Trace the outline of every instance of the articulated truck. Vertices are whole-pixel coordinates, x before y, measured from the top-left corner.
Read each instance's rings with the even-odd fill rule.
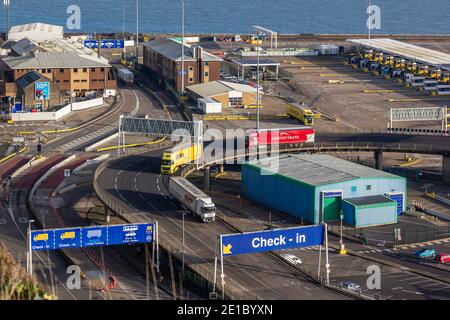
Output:
[[[206,223],[210,223],[214,221],[216,213],[216,208],[210,197],[196,187],[190,182],[186,179],[182,177],[170,177],[169,182],[169,191],[172,196],[195,215],[197,215],[202,221]]]
[[[125,85],[129,85],[134,83],[134,74],[128,69],[123,68],[119,68],[117,71],[117,73],[118,79],[122,81]]]
[[[197,143],[193,143],[182,146],[178,146],[178,145],[163,152],[162,160],[161,165],[161,174],[166,174],[171,175],[184,165],[190,164],[201,157],[202,151],[201,145]]]

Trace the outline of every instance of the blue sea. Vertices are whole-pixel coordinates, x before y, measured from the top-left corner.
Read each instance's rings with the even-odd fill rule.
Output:
[[[352,34],[367,33],[366,25],[368,0],[185,0],[186,20],[186,33],[250,33],[253,25],[265,26],[281,33],[327,33],[332,34],[347,33]],[[81,10],[81,30],[65,30],[76,32],[136,32],[136,0],[10,0],[10,25],[14,25],[38,21],[66,26],[66,21],[69,15],[66,11],[70,5],[77,5]],[[450,34],[450,0],[371,0],[372,5],[378,5],[381,10],[381,29],[372,33],[395,34],[403,33],[410,34]],[[140,32],[180,33],[181,0],[139,0],[140,12]],[[0,29],[5,30],[4,15],[0,15]]]

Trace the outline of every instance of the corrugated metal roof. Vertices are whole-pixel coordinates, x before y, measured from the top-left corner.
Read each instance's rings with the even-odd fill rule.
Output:
[[[186,87],[187,89],[202,97],[211,97],[227,93],[231,91],[239,91],[243,92],[256,93],[257,89],[250,86],[230,82],[222,81],[213,81],[211,82],[198,84]]]
[[[396,40],[390,39],[350,39],[347,41],[369,48],[405,58],[411,60],[435,66],[450,64],[450,54],[445,53],[411,44],[402,42]]]
[[[380,195],[372,195],[374,196],[369,196],[353,198],[349,198],[343,199],[347,202],[355,206],[359,206],[370,205],[381,203],[393,203],[395,204],[396,202],[384,196]]]
[[[79,55],[74,52],[41,52],[34,55],[35,56],[21,57],[7,57],[2,60],[12,69],[46,69],[69,68],[80,68],[103,67],[107,67],[110,65],[87,57]]]
[[[181,53],[182,49],[182,44],[169,39],[159,39],[144,43],[143,45],[151,49],[172,60],[177,61],[181,61],[182,59]],[[185,44],[184,55],[184,61],[195,61],[193,53],[193,47],[189,45]],[[215,61],[222,61],[222,59],[203,50],[202,59],[204,61],[210,62]]]
[[[279,168],[277,171],[265,169],[264,162],[262,167],[260,164],[249,164],[276,174],[282,175],[307,184],[313,186],[318,186],[348,181],[360,178],[399,178],[399,177],[389,173],[364,166],[347,161],[328,155],[318,155],[303,154],[299,155],[283,155],[279,157]]]

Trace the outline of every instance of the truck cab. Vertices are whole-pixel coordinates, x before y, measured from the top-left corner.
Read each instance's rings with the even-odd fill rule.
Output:
[[[198,201],[197,212],[195,212],[199,215],[203,222],[210,223],[214,221],[215,219],[216,212],[216,208],[214,204],[210,198],[208,199],[202,199]]]

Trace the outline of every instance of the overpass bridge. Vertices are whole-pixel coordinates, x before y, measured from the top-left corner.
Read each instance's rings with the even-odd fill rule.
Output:
[[[450,136],[404,135],[384,133],[318,133],[316,136],[317,143],[280,145],[279,153],[290,153],[305,152],[309,153],[332,152],[373,152],[377,169],[382,171],[383,165],[383,153],[387,152],[429,154],[440,155],[443,157],[443,180],[450,183]],[[243,159],[248,155],[242,150],[235,150],[233,154],[227,154],[226,158],[216,159],[206,159],[203,167],[205,170],[205,179],[209,178],[209,170],[211,166],[222,165],[226,160]],[[205,180],[205,185],[209,183]]]

